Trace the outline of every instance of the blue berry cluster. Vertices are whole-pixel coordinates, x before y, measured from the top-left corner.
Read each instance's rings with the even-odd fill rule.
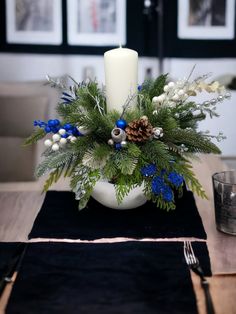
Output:
[[[120,119],[116,121],[116,125],[119,129],[120,128],[124,130],[126,128],[127,124],[127,122],[125,120],[121,119]]]
[[[35,120],[33,124],[35,125],[33,126],[37,126],[41,128],[45,126],[46,124],[44,121],[40,120]]]
[[[61,122],[57,119],[49,119],[47,123],[43,121],[39,120],[35,120],[34,122],[34,126],[37,126],[41,128],[45,128],[44,129],[46,133],[54,132],[52,133],[57,133],[60,128],[61,128],[60,123]]]
[[[142,89],[142,85],[138,85],[138,91],[140,92]]]
[[[76,136],[82,136],[82,134],[78,131],[77,127],[74,126],[68,123],[67,123],[62,126],[60,127],[66,130],[66,133],[60,136],[66,138],[71,135]]]
[[[63,133],[61,136],[62,138],[66,138],[71,135],[76,136],[82,136],[82,134],[78,131],[77,127],[76,127],[69,123],[67,123],[63,125],[61,123],[58,119],[51,119],[46,122],[39,120],[35,120],[34,122],[34,126],[37,126],[44,129],[46,133],[59,133],[57,132],[61,129],[63,129],[66,131],[64,135]]]
[[[59,131],[60,127],[60,121],[57,119],[52,119],[48,120],[48,121],[44,128],[45,132],[48,133],[52,132],[53,133],[57,133]]]

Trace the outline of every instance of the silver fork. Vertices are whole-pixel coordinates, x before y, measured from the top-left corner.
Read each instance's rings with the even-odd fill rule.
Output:
[[[214,308],[212,300],[209,289],[209,284],[204,275],[203,271],[201,267],[198,259],[195,255],[190,241],[184,241],[184,254],[186,262],[189,268],[198,275],[201,279],[201,285],[204,291],[205,295],[206,309],[208,314],[215,314]]]

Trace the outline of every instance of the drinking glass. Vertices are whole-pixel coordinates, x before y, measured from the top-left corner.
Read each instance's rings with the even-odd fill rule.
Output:
[[[212,176],[213,185],[213,189],[215,209],[215,213],[216,227],[218,230],[229,234],[236,235],[236,170],[232,171],[227,171],[216,173]]]

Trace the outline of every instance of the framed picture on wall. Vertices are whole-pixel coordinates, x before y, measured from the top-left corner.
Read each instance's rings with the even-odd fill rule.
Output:
[[[68,20],[67,31],[68,43],[69,45],[92,46],[117,46],[126,44],[126,0],[67,0],[67,22]]]
[[[61,0],[6,0],[6,42],[12,44],[35,44],[58,45],[62,44],[62,5]]]
[[[178,0],[178,38],[183,39],[206,39],[204,40],[213,39],[219,40],[230,39],[234,39],[235,7],[235,0]]]

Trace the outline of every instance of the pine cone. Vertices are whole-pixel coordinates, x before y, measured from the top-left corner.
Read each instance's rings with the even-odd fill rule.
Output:
[[[153,133],[153,129],[152,125],[148,122],[148,118],[145,116],[144,116],[139,119],[132,121],[129,123],[125,130],[127,135],[127,139],[130,141],[135,142],[143,142],[147,140],[151,137]]]

